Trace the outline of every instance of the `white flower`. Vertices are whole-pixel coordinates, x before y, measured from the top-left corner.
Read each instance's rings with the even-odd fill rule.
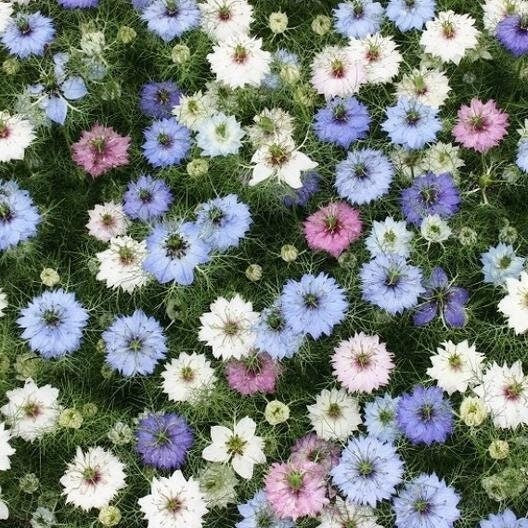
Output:
[[[467,14],[457,14],[451,10],[443,11],[438,13],[435,19],[426,22],[426,28],[422,34],[420,39],[420,43],[424,48],[425,52],[439,58],[444,62],[451,62],[458,64],[464,56],[468,50],[476,48],[478,41],[479,32],[475,27],[475,20]]]
[[[8,307],[8,303],[7,296],[0,287],[0,317],[1,317],[5,316],[4,309]]]
[[[84,54],[91,56],[99,56],[103,54],[105,47],[105,34],[101,31],[88,31],[82,33],[80,41],[80,47]]]
[[[0,33],[4,31],[7,26],[11,16],[13,12],[13,7],[11,2],[6,2],[2,1],[0,4]]]
[[[125,481],[126,475],[124,471],[125,467],[115,455],[101,447],[97,446],[88,449],[84,452],[78,447],[74,458],[67,466],[65,473],[61,478],[60,482],[64,488],[63,495],[66,495],[66,503],[71,503],[85,511],[95,508],[100,509],[109,504],[120,490],[125,487]]]
[[[204,342],[211,347],[214,357],[225,359],[234,358],[238,359],[248,354],[252,347],[256,338],[253,328],[259,316],[257,312],[253,312],[253,306],[251,302],[247,302],[237,293],[230,301],[220,296],[210,306],[210,312],[204,313],[200,318],[201,325],[198,336],[199,340]]]
[[[234,116],[228,116],[222,113],[219,113],[202,121],[198,129],[198,133],[196,138],[198,147],[202,149],[202,155],[214,157],[215,156],[225,156],[231,154],[237,154],[242,144],[242,139],[245,134],[239,123]]]
[[[316,398],[315,404],[307,406],[309,412],[309,416],[313,429],[320,438],[327,440],[333,439],[341,441],[345,441],[353,431],[356,431],[362,422],[360,414],[358,401],[354,398],[348,395],[344,389],[339,389],[333,388],[330,390],[324,389]]]
[[[8,112],[0,112],[0,162],[8,162],[12,160],[22,160],[26,149],[33,141],[36,137],[32,123],[20,115],[15,115],[11,116]],[[0,16],[0,25],[1,23],[1,14]]]
[[[201,528],[203,524],[202,517],[207,513],[207,509],[204,497],[199,487],[199,483],[190,476],[187,481],[181,471],[177,470],[169,477],[152,478],[150,494],[139,499],[138,503],[149,528]]]
[[[483,23],[484,27],[489,33],[494,34],[498,23],[507,16],[518,13],[520,12],[520,8],[523,3],[521,0],[486,0],[483,5]]]
[[[32,379],[28,377],[23,387],[10,390],[5,393],[9,402],[0,409],[11,429],[11,435],[31,442],[49,432],[53,431],[56,425],[61,408],[58,402],[59,390],[49,385],[38,387]]]
[[[137,242],[131,236],[114,237],[110,242],[109,248],[96,254],[99,264],[99,270],[96,276],[97,280],[105,282],[108,288],[116,289],[120,288],[127,293],[132,293],[136,288],[140,288],[147,283],[149,276],[143,269],[143,263],[147,255],[146,241]]]
[[[473,396],[469,396],[464,398],[460,405],[459,412],[461,420],[468,426],[472,427],[476,427],[482,424],[486,419],[488,415],[485,404],[480,398]]]
[[[413,233],[407,229],[405,221],[395,221],[392,217],[388,217],[382,221],[374,221],[369,235],[366,240],[366,246],[372,257],[376,257],[380,255],[393,254],[402,256],[406,258],[410,255],[410,243],[413,237]]]
[[[441,71],[436,69],[424,68],[414,70],[410,73],[404,75],[401,80],[396,86],[396,93],[397,97],[407,97],[415,99],[424,104],[436,108],[441,107],[446,100],[451,89],[449,85],[449,78]]]
[[[125,234],[129,223],[129,221],[122,208],[121,204],[111,201],[100,205],[95,205],[94,209],[88,211],[89,220],[86,226],[88,228],[89,234],[104,242],[108,242],[113,238]]]
[[[516,334],[524,334],[528,329],[528,272],[522,272],[519,279],[513,278],[506,279],[507,295],[498,303],[498,310],[508,318],[508,326],[514,329]]]
[[[441,243],[448,239],[452,232],[447,222],[441,218],[438,214],[427,216],[423,219],[420,228],[421,234],[424,239],[430,243]]]
[[[335,503],[324,508],[321,514],[317,528],[341,528],[351,526],[355,528],[382,528],[377,522],[374,510],[368,506],[357,505],[346,501],[337,495]]]
[[[171,401],[180,402],[188,401],[192,403],[199,401],[200,397],[214,386],[216,379],[214,370],[204,354],[182,352],[177,358],[173,358],[171,362],[166,365],[164,370],[161,375],[163,379],[162,386],[163,390]]]
[[[482,375],[482,364],[484,359],[484,355],[476,351],[475,345],[469,345],[467,339],[457,344],[450,341],[442,342],[440,347],[437,348],[437,354],[430,357],[432,367],[428,368],[427,373],[431,378],[437,381],[437,385],[451,395],[456,392],[464,393],[469,387],[475,385]]]
[[[5,424],[0,421],[0,471],[8,470],[11,467],[9,457],[15,453],[15,449],[11,447],[9,441],[11,437],[9,430],[5,429]]]
[[[423,150],[408,150],[398,146],[397,146],[392,149],[390,154],[392,162],[397,172],[400,173],[409,180],[420,174],[420,168],[424,154]]]
[[[290,410],[288,406],[282,402],[277,400],[273,400],[267,403],[264,413],[264,416],[267,422],[271,425],[277,425],[284,422],[288,420],[290,416]]]
[[[266,109],[252,118],[255,124],[247,127],[247,133],[252,144],[257,147],[272,143],[275,141],[279,143],[283,141],[291,140],[294,130],[294,121],[292,116],[287,112],[279,108]]]
[[[199,127],[202,122],[216,113],[217,102],[214,96],[209,93],[203,94],[201,90],[191,95],[183,95],[180,97],[179,104],[172,109],[172,113],[181,124],[194,131],[198,130]]]
[[[201,456],[208,461],[225,463],[230,462],[235,472],[241,477],[247,480],[252,479],[254,464],[265,464],[266,458],[263,451],[264,441],[261,437],[255,435],[256,424],[250,417],[246,416],[234,425],[233,430],[223,426],[215,426],[211,427],[211,444],[204,449]]]
[[[7,504],[2,500],[1,487],[0,488],[0,520],[7,520],[9,517],[9,510]]]
[[[253,38],[247,35],[235,35],[226,40],[221,42],[213,47],[213,51],[206,56],[211,66],[211,70],[215,74],[218,81],[232,88],[248,86],[259,86],[263,79],[270,71],[271,54],[267,51],[262,50],[262,39],[257,38]]]
[[[253,20],[252,12],[254,8],[245,0],[206,0],[205,2],[198,4],[202,15],[201,22],[202,29],[211,39],[219,41],[225,40],[235,35],[244,34],[248,34],[250,25]]]
[[[276,141],[270,144],[259,147],[252,157],[251,161],[254,165],[251,179],[248,185],[253,186],[271,177],[276,177],[279,182],[285,182],[291,187],[296,189],[302,187],[301,173],[308,170],[314,169],[319,164],[312,160],[306,155],[298,150],[291,138],[286,138],[281,141]]]
[[[528,379],[523,372],[521,361],[516,361],[510,368],[506,365],[500,366],[494,362],[486,371],[479,386],[474,388],[474,393],[482,399],[487,410],[491,414],[494,425],[500,428],[514,428],[522,424],[528,424]]]
[[[459,169],[465,165],[464,161],[459,157],[460,147],[454,145],[449,143],[438,142],[425,150],[424,157],[420,162],[420,167],[422,168],[422,172],[431,172],[435,174],[440,174],[448,172],[454,175],[458,175]]]

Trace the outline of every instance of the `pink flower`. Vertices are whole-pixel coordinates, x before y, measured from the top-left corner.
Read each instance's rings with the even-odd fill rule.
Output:
[[[318,211],[309,216],[304,223],[304,232],[307,242],[311,249],[326,251],[336,258],[351,245],[352,242],[360,237],[362,226],[358,211],[347,204],[343,202],[336,202],[323,207]]]
[[[253,354],[240,360],[233,360],[228,363],[226,369],[227,380],[231,388],[243,395],[251,395],[257,393],[271,393],[275,391],[275,386],[277,378],[280,372],[280,365],[264,352],[258,354]]]
[[[82,132],[80,140],[72,146],[72,156],[73,160],[94,178],[99,176],[111,169],[120,166],[127,165],[129,161],[128,149],[131,140],[129,136],[121,136],[114,131],[112,127],[106,127],[95,124],[91,130]]]
[[[318,464],[325,479],[328,473],[339,461],[340,450],[338,445],[330,441],[319,438],[316,434],[312,432],[298,439],[292,448],[290,458],[291,461],[298,464],[311,463]]]
[[[265,490],[269,504],[276,516],[281,519],[290,518],[294,520],[304,516],[316,516],[329,501],[326,495],[326,488],[325,481],[317,464],[288,462],[289,463],[275,463],[271,466],[265,479]]]
[[[469,106],[464,104],[458,111],[458,121],[453,130],[453,134],[456,140],[467,148],[472,148],[477,151],[482,153],[499,144],[500,140],[506,135],[508,124],[508,114],[499,109],[494,101],[490,100],[484,103],[477,99],[472,99]]]
[[[362,332],[340,343],[335,349],[331,361],[334,368],[333,374],[348,391],[369,393],[378,388],[387,384],[394,365],[391,353],[386,349],[386,345],[380,341],[378,336],[367,335]]]

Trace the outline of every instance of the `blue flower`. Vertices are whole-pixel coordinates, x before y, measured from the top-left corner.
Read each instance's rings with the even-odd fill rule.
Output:
[[[132,0],[132,4],[134,8],[138,11],[142,11],[154,0]]]
[[[359,149],[348,153],[347,158],[339,163],[336,168],[336,177],[335,186],[339,195],[354,204],[365,204],[374,200],[387,193],[394,175],[394,169],[392,164],[385,154],[380,151],[366,148],[368,149]]]
[[[37,227],[41,220],[40,216],[27,190],[21,189],[15,181],[4,181],[0,180],[0,250],[5,250],[13,247],[36,235],[37,231]]]
[[[148,29],[159,36],[166,42],[168,42],[188,31],[198,26],[200,21],[200,10],[194,0],[155,0],[143,7],[141,18],[147,22]]]
[[[345,292],[337,283],[334,278],[330,277],[323,272],[316,276],[309,274],[303,275],[299,281],[290,280],[284,285],[281,297],[281,303],[286,323],[296,332],[300,334],[307,334],[317,339],[322,335],[331,335],[333,326],[344,320],[348,306]]]
[[[360,39],[372,34],[377,33],[380,29],[383,16],[383,8],[380,3],[369,0],[351,0],[353,1],[341,2],[333,11],[336,31],[347,38],[356,38]]]
[[[427,21],[435,17],[435,10],[436,4],[435,0],[390,0],[386,10],[387,18],[393,22],[399,30],[404,32],[414,29],[421,29]]]
[[[284,197],[283,201],[286,206],[291,208],[295,206],[305,207],[312,195],[319,191],[319,187],[320,177],[318,173],[313,171],[303,173],[301,176],[302,187],[293,190],[289,189],[289,193]]]
[[[445,481],[440,479],[434,474],[422,474],[410,481],[393,500],[393,507],[396,517],[396,528],[451,528],[461,515],[458,507],[459,497],[452,487],[446,485]]]
[[[317,136],[321,141],[325,141],[331,143],[347,148],[354,142],[365,137],[369,129],[371,119],[366,106],[358,101],[355,97],[350,97],[346,98],[336,97],[327,103],[327,105],[319,110],[315,117],[314,130]]]
[[[144,132],[145,141],[142,147],[145,157],[150,164],[155,167],[165,167],[178,164],[186,157],[190,147],[190,130],[181,125],[173,118],[168,118],[155,121]]]
[[[262,85],[267,88],[274,90],[279,88],[282,86],[281,71],[284,67],[288,66],[296,68],[300,68],[299,58],[296,53],[292,53],[284,49],[279,49],[273,54],[270,66],[271,72],[266,75],[262,81]]]
[[[106,349],[106,360],[112,367],[125,376],[130,376],[151,374],[159,361],[165,357],[167,350],[166,340],[161,326],[157,320],[148,316],[142,310],[136,310],[131,316],[122,315],[117,317],[108,329],[103,332],[102,336]]]
[[[194,279],[194,269],[200,264],[207,262],[209,258],[210,247],[200,239],[197,226],[189,222],[171,222],[155,225],[147,239],[147,256],[144,262],[144,269],[153,275],[162,284],[172,281],[182,285],[190,285]]]
[[[142,175],[134,182],[130,182],[123,198],[124,203],[123,208],[124,212],[132,219],[139,219],[145,221],[154,219],[162,215],[167,212],[173,199],[169,186],[161,179],[155,179],[148,175]]]
[[[252,221],[249,207],[244,203],[239,201],[238,196],[231,194],[224,197],[216,198],[202,204],[198,207],[196,224],[198,228],[200,236],[213,250],[224,251],[231,247],[238,247],[240,240],[248,231]]]
[[[278,519],[273,512],[269,504],[264,491],[258,491],[250,500],[237,506],[239,512],[243,519],[235,524],[235,528],[294,528],[294,522],[286,519]]]
[[[502,243],[499,243],[496,247],[489,247],[487,251],[481,254],[480,258],[482,265],[482,271],[484,275],[484,282],[499,286],[504,285],[507,278],[518,278],[524,267],[525,259],[517,256],[513,246]]]
[[[330,472],[334,483],[347,500],[355,504],[375,506],[378,502],[391,497],[395,492],[397,486],[401,483],[404,470],[404,465],[394,446],[390,443],[383,442],[374,437],[362,435],[358,437],[352,437],[342,452],[339,462]]]
[[[360,272],[362,295],[363,300],[367,301],[385,310],[391,314],[401,313],[406,309],[413,307],[417,304],[419,295],[423,293],[424,289],[421,284],[422,274],[420,269],[407,263],[404,257],[394,254],[388,254],[378,256],[362,266]]]
[[[39,12],[29,14],[18,13],[15,17],[10,19],[1,37],[2,42],[11,54],[18,56],[20,58],[26,58],[32,55],[42,56],[43,55],[47,45],[51,43],[55,35],[55,30],[53,26],[53,21]]]
[[[508,509],[503,512],[496,514],[491,514],[485,519],[480,522],[479,528],[528,528],[528,519],[524,518],[517,518],[516,515],[510,510]]]
[[[421,149],[427,144],[435,141],[437,133],[441,130],[442,126],[437,114],[438,110],[423,104],[416,100],[405,97],[400,97],[394,106],[387,108],[386,112],[387,118],[382,124],[381,128],[388,133],[392,143],[400,145],[406,149]]]
[[[431,387],[425,387],[418,385],[411,392],[401,395],[398,404],[396,417],[399,428],[413,444],[423,444],[430,445],[435,442],[444,443],[453,430],[453,411],[449,400],[443,398],[443,393],[441,389],[435,386]]]
[[[528,173],[528,140],[524,139],[519,142],[517,149],[516,159],[516,163],[519,168],[526,173]]]
[[[378,396],[372,401],[365,404],[364,411],[365,417],[364,422],[368,432],[372,436],[384,442],[394,442],[401,434],[396,422],[396,410],[399,399],[398,397],[393,398],[387,393],[382,396]]]
[[[164,82],[150,82],[143,85],[140,94],[140,101],[139,105],[142,112],[147,116],[158,119],[171,117],[171,111],[179,102],[181,93],[176,84],[170,81]]]
[[[163,470],[172,470],[181,468],[185,462],[188,452],[194,441],[193,433],[186,420],[176,413],[152,413],[140,419],[136,432],[136,448],[142,459],[143,463]]]
[[[98,6],[99,0],[58,0],[59,5],[63,7],[68,9],[81,8],[89,8]]]
[[[497,25],[496,30],[496,36],[500,43],[511,53],[516,57],[519,57],[528,54],[528,32],[525,15],[515,14],[503,18]]]
[[[72,353],[80,347],[83,332],[89,317],[87,311],[76,299],[75,294],[66,292],[61,289],[48,291],[32,299],[28,306],[21,310],[17,323],[23,329],[22,338],[28,340],[31,350],[39,353],[45,358],[56,358]]]

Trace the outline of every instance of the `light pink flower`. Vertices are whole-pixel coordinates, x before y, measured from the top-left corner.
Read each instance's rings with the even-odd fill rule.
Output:
[[[336,202],[323,207],[318,211],[309,216],[304,223],[304,232],[307,242],[311,249],[325,251],[335,257],[337,257],[350,246],[352,242],[360,237],[362,226],[358,211],[347,204],[343,202]]]
[[[340,343],[335,349],[331,361],[334,368],[333,373],[336,378],[348,391],[369,393],[378,388],[387,384],[394,365],[391,354],[384,343],[380,342],[379,337],[375,335],[367,335],[360,331],[349,339]]]
[[[251,395],[257,393],[271,393],[275,391],[275,386],[277,378],[280,372],[280,365],[267,354],[263,353],[258,354],[253,354],[241,360],[231,360],[226,367],[226,376],[230,387],[236,391],[243,395]]]
[[[457,141],[467,148],[471,148],[482,153],[497,145],[506,134],[508,125],[508,114],[497,107],[495,100],[490,100],[485,103],[477,99],[472,99],[469,105],[462,105],[458,112],[458,121],[453,130],[453,135]]]
[[[312,432],[298,439],[291,450],[290,460],[295,463],[299,464],[310,463],[314,463],[318,465],[324,478],[325,478],[329,472],[339,461],[340,449],[336,443],[319,438],[316,434]]]

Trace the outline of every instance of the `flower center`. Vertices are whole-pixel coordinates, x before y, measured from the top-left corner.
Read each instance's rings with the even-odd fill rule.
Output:
[[[432,420],[432,419],[434,415],[434,407],[430,404],[424,404],[419,410],[419,414],[422,420],[427,422]]]
[[[310,293],[305,295],[303,299],[304,301],[305,306],[310,309],[314,309],[318,307],[319,305],[319,301],[318,297],[314,294]]]
[[[143,343],[141,339],[136,337],[130,340],[128,346],[129,350],[133,352],[133,353],[137,353],[141,351],[143,347]]]
[[[455,354],[450,355],[448,359],[449,366],[454,370],[460,370],[462,363],[461,359],[459,355],[455,353]]]
[[[238,334],[240,330],[240,328],[238,322],[229,320],[225,322],[223,329],[224,333],[228,336],[234,336]]]
[[[256,522],[256,528],[273,528],[274,524],[274,523],[269,513],[265,512],[259,512],[257,513]]]
[[[507,399],[511,401],[518,400],[520,395],[523,393],[523,387],[522,383],[515,381],[509,385],[504,388],[504,394]]]
[[[392,422],[394,417],[394,413],[389,409],[383,409],[379,412],[378,416],[379,420],[383,425],[387,425]]]
[[[368,174],[366,165],[365,164],[360,162],[355,165],[353,171],[354,169],[354,176],[359,179],[364,179],[367,175]]]
[[[360,353],[355,356],[354,361],[357,367],[361,369],[363,369],[367,367],[371,364],[371,356],[369,352],[365,351],[361,351]]]
[[[364,8],[363,4],[361,0],[353,0],[352,5],[353,12],[355,17],[357,18],[361,18],[364,14]]]
[[[168,499],[166,504],[166,508],[170,513],[175,514],[179,512],[182,508],[183,504],[179,498],[172,498]]]
[[[138,196],[140,200],[144,203],[148,203],[152,201],[153,196],[151,192],[149,190],[145,189],[140,189],[138,193]]]
[[[331,69],[332,75],[336,78],[343,78],[345,74],[345,67],[343,63],[340,59],[334,59],[331,63],[330,67]]]
[[[193,381],[195,376],[194,371],[190,366],[186,366],[181,369],[180,374],[181,378],[186,382],[190,382]]]
[[[395,287],[397,286],[399,282],[401,277],[401,273],[399,269],[392,268],[387,271],[387,273],[385,281],[385,285],[389,287]]]
[[[415,6],[415,0],[405,0],[405,5],[409,8],[411,8]]]
[[[347,111],[345,105],[343,104],[337,104],[333,109],[333,116],[334,120],[341,122],[346,122],[348,117]]]
[[[4,222],[10,221],[12,218],[12,214],[11,210],[7,204],[3,203],[0,202],[0,220]]]
[[[135,262],[135,256],[134,252],[131,248],[124,246],[119,248],[119,252],[118,252],[121,263],[125,265],[129,265]]]
[[[429,511],[430,506],[427,500],[425,499],[419,498],[421,499],[417,499],[414,503],[414,508],[416,512],[421,514],[425,514]]]
[[[438,199],[438,190],[433,187],[425,187],[420,190],[420,195],[426,205],[431,205],[437,201]]]
[[[380,47],[374,44],[370,44],[369,49],[367,51],[366,57],[369,62],[375,62],[379,60],[380,58]]]
[[[330,417],[335,419],[340,417],[342,414],[341,408],[340,408],[339,404],[335,403],[331,403],[328,408],[327,411],[327,415]]]
[[[486,119],[481,115],[475,115],[470,118],[470,124],[472,128],[476,131],[482,131],[486,129],[487,125]]]
[[[82,475],[84,481],[90,485],[94,486],[95,485],[100,481],[101,477],[101,476],[98,470],[94,468],[88,467],[83,470]]]
[[[106,145],[106,139],[103,135],[98,137],[92,138],[90,141],[91,150],[98,154],[102,154],[104,152]]]
[[[501,269],[506,269],[510,266],[512,262],[512,258],[510,256],[506,255],[507,256],[504,256],[500,259],[498,264]]]
[[[219,8],[218,13],[218,18],[222,21],[226,21],[230,19],[231,17],[231,13],[229,7],[226,5],[224,5]]]
[[[24,17],[22,17],[17,20],[16,24],[18,29],[22,35],[26,36],[30,34],[32,30],[28,19]]]
[[[288,159],[288,153],[284,148],[279,145],[273,144],[275,145],[270,146],[269,151],[269,160],[270,164],[276,166],[280,166],[284,164]]]
[[[233,57],[234,61],[239,64],[241,64],[245,62],[248,56],[248,53],[245,47],[239,44],[237,44],[234,50]]]
[[[422,75],[418,75],[413,78],[413,80],[414,90],[416,95],[424,95],[428,92],[424,77]]]
[[[170,147],[172,142],[170,135],[166,133],[163,132],[158,135],[157,140],[160,145],[166,148]]]
[[[450,39],[454,38],[456,31],[455,33],[455,28],[453,22],[448,20],[449,21],[444,21],[442,24],[442,28],[443,34],[446,39]]]
[[[115,220],[113,216],[109,213],[104,213],[101,217],[101,221],[104,226],[109,227],[113,226],[115,224]]]
[[[166,104],[169,102],[170,98],[170,94],[168,90],[166,89],[161,89],[157,91],[156,97],[158,102],[162,104]]]
[[[39,415],[41,411],[40,407],[37,403],[33,402],[28,402],[23,408],[24,415],[28,417],[35,418]]]
[[[300,490],[303,486],[304,480],[303,474],[299,471],[294,470],[289,473],[288,474],[286,478],[288,484],[290,488],[296,491]]]
[[[209,220],[214,224],[218,225],[223,220],[225,216],[224,211],[217,207],[214,207],[209,210],[208,215]]]
[[[172,17],[177,16],[179,12],[177,0],[165,0],[165,14],[170,17]]]
[[[415,126],[420,120],[420,113],[416,110],[409,110],[406,114],[406,119],[407,123],[411,126]]]
[[[10,132],[9,128],[6,123],[0,122],[0,139],[5,139],[9,136]]]
[[[188,244],[180,235],[176,233],[169,236],[165,244],[166,251],[167,255],[171,258],[181,258],[185,255],[188,248]]]
[[[56,311],[52,309],[48,309],[48,310],[43,311],[42,318],[46,325],[52,327],[56,327],[60,323],[60,319],[59,315]]]
[[[248,443],[237,435],[232,435],[228,441],[226,446],[228,451],[231,455],[243,455],[245,446]]]
[[[366,477],[370,476],[373,473],[374,469],[372,462],[371,462],[367,460],[360,460],[358,464],[357,470],[360,475]]]
[[[332,234],[334,233],[340,229],[340,222],[338,217],[334,214],[330,214],[326,216],[324,221],[327,231]]]
[[[161,447],[165,446],[170,443],[171,438],[170,437],[168,433],[165,429],[164,429],[157,431],[155,435],[155,442],[157,446]]]
[[[284,329],[285,323],[284,319],[278,310],[273,310],[268,316],[266,320],[267,325],[273,330],[278,332]]]

